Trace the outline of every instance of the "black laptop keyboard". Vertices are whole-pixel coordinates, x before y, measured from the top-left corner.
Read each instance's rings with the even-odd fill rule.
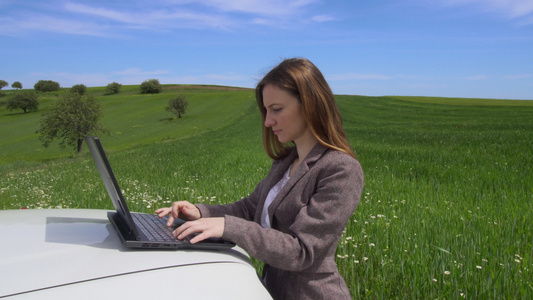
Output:
[[[154,215],[139,213],[132,213],[132,217],[142,235],[146,236],[147,239],[151,241],[157,241],[166,242],[170,241],[175,242],[180,242],[171,234],[171,230],[166,226],[167,218],[159,218],[158,216]]]

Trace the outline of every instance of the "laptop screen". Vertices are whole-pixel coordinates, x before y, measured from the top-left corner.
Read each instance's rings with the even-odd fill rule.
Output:
[[[139,235],[130,213],[122,194],[121,190],[117,182],[103,148],[98,137],[85,136],[85,140],[92,156],[110,197],[117,212],[130,231],[129,234],[139,237]]]

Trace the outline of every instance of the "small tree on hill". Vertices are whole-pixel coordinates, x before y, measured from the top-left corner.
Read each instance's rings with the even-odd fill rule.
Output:
[[[4,80],[0,80],[0,90],[4,87],[8,86],[8,82],[7,82]]]
[[[15,81],[11,86],[12,88],[21,89],[22,89],[23,86],[22,85],[19,81]]]
[[[183,95],[179,95],[175,98],[173,98],[168,101],[168,106],[167,104],[166,110],[171,112],[178,116],[178,118],[182,118],[182,114],[185,114],[188,107],[188,101],[187,101],[185,96]]]
[[[86,93],[87,89],[88,88],[84,85],[82,84],[79,84],[72,86],[70,90],[71,93],[76,93],[80,95],[84,95]]]
[[[40,80],[34,85],[34,89],[38,91],[44,92],[57,91],[61,88],[60,87],[59,83],[51,80]]]
[[[141,93],[161,93],[162,91],[162,87],[158,79],[152,79],[142,82],[142,83],[140,87]]]
[[[63,148],[67,145],[77,147],[77,151],[80,152],[83,140],[86,135],[95,134],[108,131],[98,122],[102,115],[101,107],[93,96],[83,96],[76,93],[67,93],[49,108],[49,110],[43,114],[39,122],[40,128],[35,132],[40,135],[39,138],[42,142],[44,147],[48,147],[51,142],[55,139],[60,139],[59,147]]]
[[[122,85],[116,82],[111,82],[113,83],[108,84],[106,88],[106,89],[108,92],[109,93],[119,93],[120,90]]]
[[[8,100],[7,109],[11,110],[15,110],[22,109],[25,113],[33,111],[37,111],[39,106],[38,98],[36,93],[32,91],[25,91],[27,92],[22,92],[15,95],[15,96]]]

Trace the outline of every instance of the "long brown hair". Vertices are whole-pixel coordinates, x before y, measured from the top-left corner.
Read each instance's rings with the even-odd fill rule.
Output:
[[[333,94],[329,86],[321,72],[313,63],[306,59],[302,58],[292,58],[283,61],[269,72],[264,77],[256,86],[256,100],[262,115],[263,127],[263,142],[266,153],[273,159],[280,159],[288,155],[290,148],[295,147],[289,144],[283,145],[273,133],[271,129],[265,126],[266,112],[263,102],[263,90],[266,85],[271,84],[283,89],[287,91],[299,99],[300,104],[302,105],[306,121],[312,133],[317,139],[319,143],[325,146],[345,153],[355,158],[356,157],[347,140],[342,124],[342,119]]]

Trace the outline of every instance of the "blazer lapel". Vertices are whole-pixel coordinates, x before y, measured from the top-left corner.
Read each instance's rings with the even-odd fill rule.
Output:
[[[318,143],[311,151],[293,174],[285,185],[280,191],[269,207],[269,212],[270,224],[272,224],[273,217],[277,208],[283,201],[297,182],[309,171],[312,166],[322,155],[328,148]],[[284,169],[278,170],[281,174],[278,178],[272,185],[268,190],[273,186],[280,180],[294,160],[296,155],[292,155],[292,157],[288,162],[284,162]],[[262,202],[264,205],[264,200]]]
[[[261,222],[261,216],[267,196],[269,192],[282,178],[287,170],[294,160],[297,155],[297,153],[294,148],[288,156],[278,161],[274,161],[274,162],[264,182],[264,187],[261,194],[260,200],[258,204],[257,211],[254,218],[254,221],[260,224]]]

